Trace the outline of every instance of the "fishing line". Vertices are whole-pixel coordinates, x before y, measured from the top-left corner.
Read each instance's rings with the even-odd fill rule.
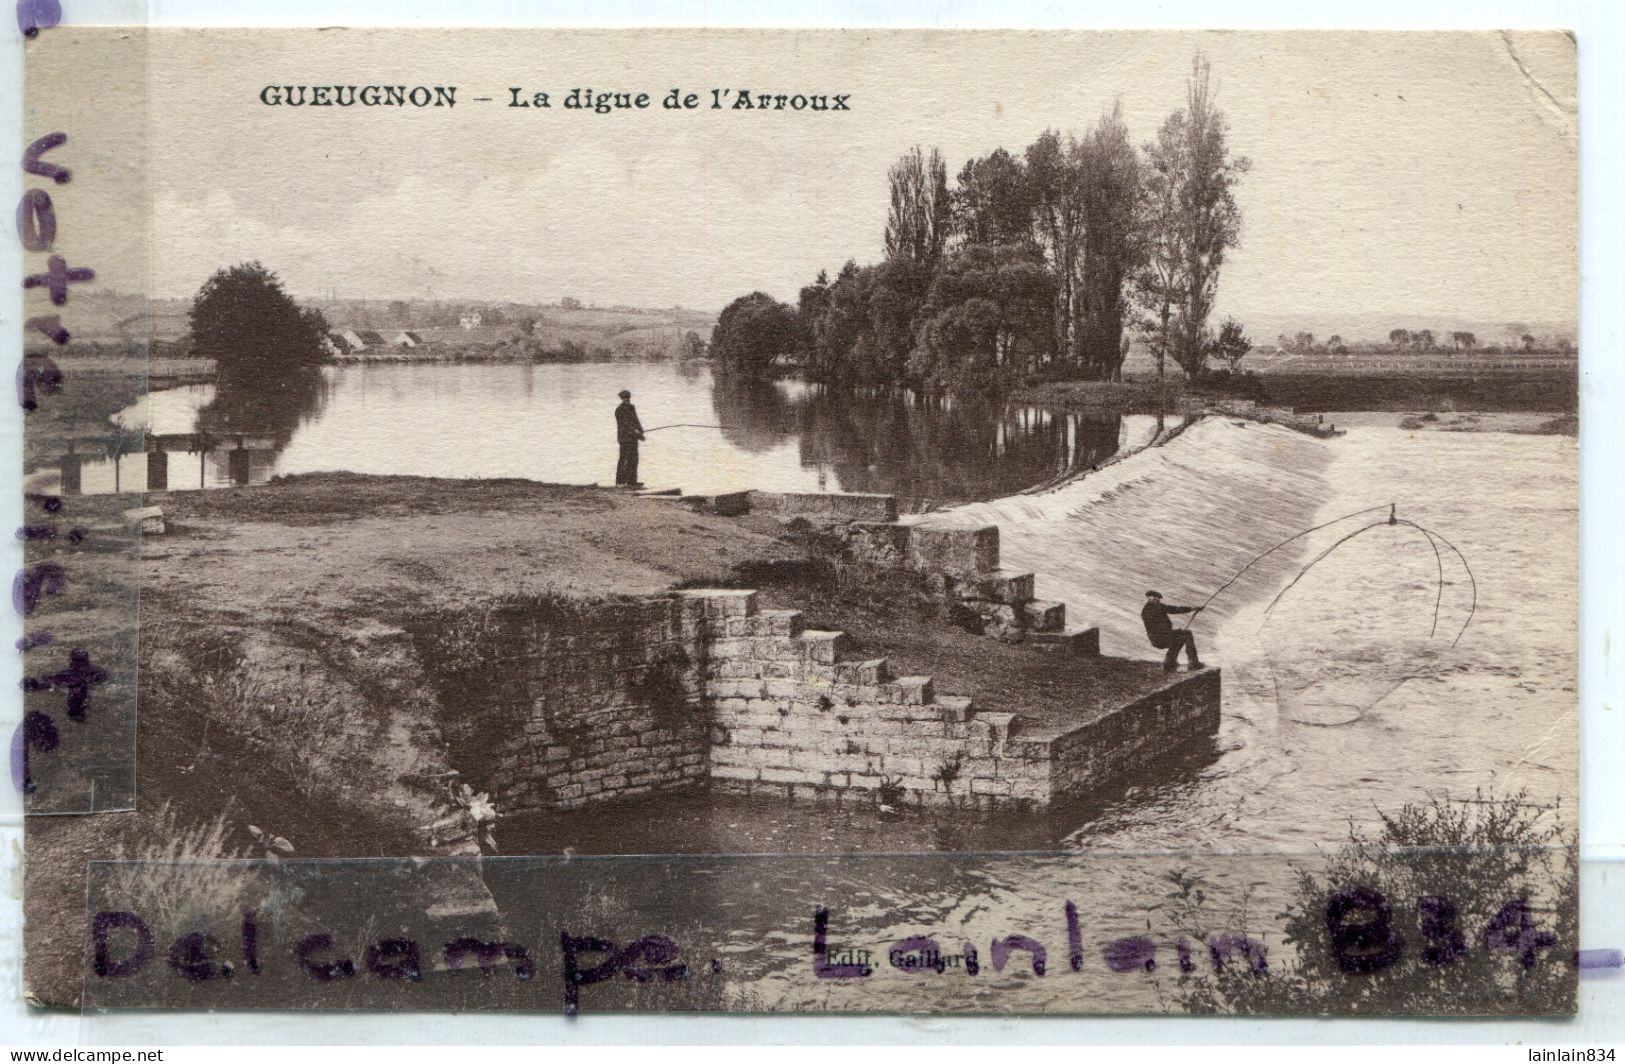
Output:
[[[1206,599],[1196,610],[1203,609],[1228,588],[1255,564],[1286,545],[1298,539],[1352,517],[1391,508],[1392,504],[1385,504],[1347,514],[1299,532],[1281,541],[1255,557],[1239,570]],[[1195,616],[1194,612],[1187,618],[1184,628],[1188,629]]]
[[[1461,562],[1471,584],[1472,598],[1467,616],[1451,645],[1456,647],[1476,612],[1476,579],[1465,557],[1459,549],[1445,537],[1410,520],[1396,518],[1392,512],[1387,520],[1372,523],[1343,536],[1324,550],[1298,573],[1271,601],[1264,611],[1266,618],[1285,594],[1311,570],[1339,547],[1371,529],[1386,526],[1406,525],[1422,533],[1434,551],[1438,568],[1438,579],[1435,608],[1430,636],[1436,633],[1438,616],[1441,607],[1444,582],[1441,556],[1438,550],[1439,542],[1453,551]]]
[[[1341,537],[1313,559],[1275,596],[1264,611],[1266,618],[1282,597],[1312,569],[1339,547],[1367,531],[1382,526],[1407,525],[1422,533],[1435,553],[1437,578],[1435,606],[1429,637],[1436,635],[1445,581],[1440,543],[1451,550],[1461,563],[1470,583],[1472,596],[1467,616],[1451,645],[1456,646],[1476,613],[1477,591],[1476,578],[1464,554],[1444,536],[1407,519],[1397,519],[1397,507],[1391,503],[1386,507],[1390,512],[1386,520],[1371,523]],[[1210,595],[1185,622],[1184,628],[1188,630],[1196,615],[1256,564],[1283,547],[1305,536],[1353,517],[1382,510],[1385,506],[1376,506],[1347,514],[1304,530],[1279,542],[1253,558]]]

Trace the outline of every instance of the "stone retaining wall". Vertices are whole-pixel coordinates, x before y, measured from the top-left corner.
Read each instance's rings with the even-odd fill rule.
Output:
[[[491,787],[502,812],[578,807],[596,801],[691,788],[705,779],[709,760],[710,726],[703,693],[706,630],[703,604],[673,597],[601,604],[581,618],[533,617],[512,621],[522,627],[520,643],[532,649],[493,712],[499,719]]]
[[[1016,714],[978,712],[969,697],[939,693],[929,677],[896,677],[885,659],[849,660],[845,633],[807,629],[796,611],[760,610],[753,591],[709,589],[674,592],[670,597],[608,605],[589,622],[535,633],[537,651],[511,700],[493,791],[503,812],[576,807],[601,801],[702,787],[783,797],[859,798],[893,804],[1041,805],[1097,784],[1131,767],[1136,753],[1151,745],[1170,746],[1218,724],[1218,674],[1212,670],[1170,678],[1168,687],[1073,730],[1029,732]]]

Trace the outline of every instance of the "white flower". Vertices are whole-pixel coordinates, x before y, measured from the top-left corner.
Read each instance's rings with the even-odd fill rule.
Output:
[[[467,811],[470,818],[477,824],[487,821],[493,821],[497,816],[493,803],[489,800],[488,793],[482,792],[471,797],[468,802]]]

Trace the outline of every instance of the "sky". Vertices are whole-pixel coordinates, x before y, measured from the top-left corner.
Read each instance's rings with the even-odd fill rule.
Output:
[[[124,47],[131,66],[124,88],[78,136],[81,151],[149,132],[131,203],[80,202],[73,217],[82,235],[146,218],[146,249],[108,248],[104,278],[137,277],[157,296],[188,297],[220,265],[256,258],[278,272],[296,295],[549,301],[568,295],[590,302],[711,309],[756,288],[788,300],[821,269],[881,258],[889,164],[915,144],[941,147],[952,175],[966,159],[1001,146],[1017,152],[1047,127],[1082,133],[1118,101],[1135,141],[1146,142],[1182,99],[1193,54],[1208,55],[1232,150],[1253,163],[1239,190],[1243,235],[1221,274],[1218,313],[1327,320],[1384,315],[1573,322],[1577,305],[1577,126],[1574,43],[1562,34],[1429,33],[927,32],[235,30],[162,30]],[[457,85],[458,106],[448,109],[266,107],[258,97],[265,84]],[[711,110],[711,88],[851,95],[847,113]],[[573,87],[650,93],[649,110],[603,115],[563,109],[562,98]],[[552,94],[552,109],[505,107],[510,86]],[[670,112],[657,104],[673,86],[702,95],[700,109]]]

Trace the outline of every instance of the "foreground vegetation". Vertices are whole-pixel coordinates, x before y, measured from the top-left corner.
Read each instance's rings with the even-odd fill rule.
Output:
[[[1297,869],[1293,902],[1279,915],[1292,955],[1179,974],[1173,990],[1180,1009],[1199,1013],[1468,1015],[1496,1013],[1569,1013],[1576,1007],[1575,949],[1579,946],[1578,853],[1576,836],[1556,806],[1539,805],[1522,792],[1461,798],[1439,796],[1380,815],[1375,833],[1351,825],[1348,842],[1317,867]],[[1228,932],[1247,935],[1248,927],[1212,927],[1205,885],[1196,874],[1171,873],[1170,904],[1188,935],[1211,942]]]

